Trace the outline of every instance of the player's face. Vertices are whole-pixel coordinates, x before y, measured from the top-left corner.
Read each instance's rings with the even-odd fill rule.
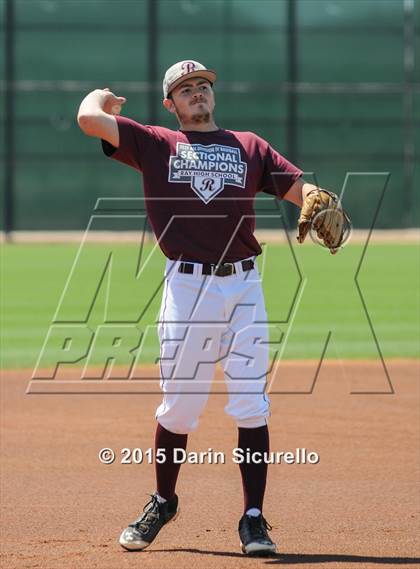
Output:
[[[211,120],[213,111],[215,106],[214,95],[211,85],[207,80],[199,78],[194,79],[188,79],[175,88],[171,94],[174,109],[178,117],[181,122],[195,123],[208,122]]]

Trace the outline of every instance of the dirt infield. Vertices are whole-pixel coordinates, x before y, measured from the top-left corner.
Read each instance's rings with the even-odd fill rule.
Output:
[[[239,552],[237,526],[242,506],[239,467],[231,461],[231,453],[236,444],[236,427],[224,413],[225,395],[212,394],[198,430],[190,436],[188,451],[216,450],[225,453],[226,464],[183,464],[178,488],[181,510],[178,520],[166,527],[149,550],[137,553],[124,552],[117,543],[121,528],[134,519],[154,487],[154,466],[150,464],[121,464],[120,448],[149,448],[153,443],[155,426],[154,411],[161,398],[158,394],[110,395],[87,394],[83,395],[25,395],[31,372],[2,372],[1,388],[2,498],[2,566],[9,568],[82,569],[159,568],[251,568],[275,565],[322,569],[420,566],[418,534],[419,525],[419,409],[418,368],[415,361],[390,361],[388,367],[395,394],[351,395],[348,384],[340,379],[344,376],[357,379],[358,385],[368,381],[373,364],[360,362],[324,362],[313,394],[272,394],[271,443],[272,451],[292,451],[301,447],[319,454],[318,464],[270,464],[265,512],[280,553],[269,559],[247,559]],[[118,453],[113,465],[100,464],[97,451],[108,446]],[[288,364],[283,373],[297,380],[305,373],[305,364]]]

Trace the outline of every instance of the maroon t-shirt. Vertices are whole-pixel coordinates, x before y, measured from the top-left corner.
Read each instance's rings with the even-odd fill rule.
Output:
[[[215,263],[220,261],[233,262],[260,254],[261,249],[253,234],[255,227],[254,197],[260,191],[274,195],[281,199],[302,172],[273,149],[265,140],[250,132],[238,132],[221,129],[211,132],[185,131],[173,131],[163,127],[142,125],[130,119],[117,116],[120,143],[117,149],[107,142],[102,140],[103,149],[105,154],[136,169],[143,174],[145,202],[150,224],[166,257],[191,261]],[[274,182],[271,174],[275,172],[283,173]]]

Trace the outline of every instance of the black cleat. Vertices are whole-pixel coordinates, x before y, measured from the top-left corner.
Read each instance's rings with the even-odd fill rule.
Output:
[[[120,545],[128,550],[143,550],[151,544],[163,526],[170,521],[175,519],[179,512],[178,505],[178,498],[176,493],[172,499],[164,503],[159,503],[156,495],[151,495],[151,499],[145,506],[141,515],[124,530],[121,535],[119,541]]]
[[[252,556],[266,556],[276,553],[276,546],[270,538],[267,531],[272,529],[272,528],[261,514],[258,516],[251,516],[244,514],[239,523],[239,532],[241,549],[243,553]]]

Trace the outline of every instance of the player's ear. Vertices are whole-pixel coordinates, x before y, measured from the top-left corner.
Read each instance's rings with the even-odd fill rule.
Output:
[[[172,100],[168,98],[164,98],[166,99],[163,99],[163,105],[169,112],[174,113],[176,112],[175,106]]]
[[[213,100],[213,109],[216,106],[215,93],[213,89],[213,86],[211,86],[212,90]]]

